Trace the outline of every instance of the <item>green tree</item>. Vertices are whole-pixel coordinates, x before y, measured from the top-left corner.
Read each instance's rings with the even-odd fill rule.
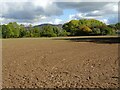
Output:
[[[2,38],[2,25],[0,25],[0,38]]]
[[[30,37],[33,37],[34,35],[34,29],[30,23],[29,27]]]
[[[115,25],[118,30],[120,30],[120,22],[118,23],[115,24]]]
[[[101,30],[101,34],[104,35],[114,35],[115,33],[115,29],[108,27],[102,27]]]
[[[75,35],[90,35],[88,34],[92,32],[92,31],[88,26],[82,25],[80,26],[79,26],[77,31],[76,31]]]
[[[40,31],[39,27],[34,27],[33,32],[33,36],[36,37],[40,37]]]
[[[20,33],[19,37],[26,37],[26,29],[24,25],[22,24],[18,27],[20,27]]]
[[[48,37],[56,37],[57,35],[58,34],[54,33],[53,27],[49,25],[45,26],[43,26],[42,29],[41,36]]]
[[[99,29],[98,28],[100,29],[100,27],[107,27],[106,24],[100,21],[93,19],[83,19],[79,20],[71,20],[71,21],[66,23],[63,25],[63,29],[64,29],[68,32],[70,32],[70,35],[74,35],[72,36],[77,35],[77,36],[80,35],[87,35],[100,33],[98,32],[101,31],[99,32],[105,33],[103,32],[107,33],[102,29],[101,30],[97,30]],[[93,28],[97,28],[97,29],[95,29]]]
[[[14,35],[12,28],[11,29],[10,25],[2,25],[2,34],[3,38],[12,38]]]
[[[59,35],[60,36],[68,36],[70,33],[65,30],[62,30]]]
[[[92,35],[100,35],[101,33],[101,32],[100,28],[92,28]]]
[[[3,27],[3,31],[5,29],[5,31],[7,35],[8,38],[13,38],[11,37],[18,38],[19,36],[19,25],[15,22],[11,22],[7,24],[6,27],[6,28]]]
[[[31,37],[31,32],[28,30],[26,30],[26,37]]]

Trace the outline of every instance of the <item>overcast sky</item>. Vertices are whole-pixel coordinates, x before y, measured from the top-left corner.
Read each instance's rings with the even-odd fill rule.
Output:
[[[67,22],[73,19],[82,19],[84,18],[89,19],[93,18],[94,19],[100,20],[107,24],[112,24],[118,22],[118,0],[109,0],[112,2],[105,2],[105,0],[104,1],[104,2],[101,0],[93,0],[93,2],[88,2],[88,0],[84,0],[84,2],[81,0],[76,0],[76,3],[75,0],[59,0],[59,3],[58,0],[3,0],[1,1],[0,2],[0,22],[3,24],[11,22],[15,22],[25,24],[31,24],[35,25],[45,23],[57,24],[61,24],[65,22]]]

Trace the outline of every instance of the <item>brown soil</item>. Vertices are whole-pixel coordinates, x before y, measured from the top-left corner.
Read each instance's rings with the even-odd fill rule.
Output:
[[[97,43],[93,42],[77,42],[66,40],[61,40],[41,39],[12,39],[8,40],[3,40],[2,48],[3,52],[2,51],[3,56],[2,65],[3,73],[2,78],[3,76],[3,88],[14,88],[12,87],[19,88],[33,88],[37,87],[42,88],[47,88],[62,87],[62,88],[66,87],[75,88],[75,87],[80,88],[115,88],[119,87],[118,84],[118,44]]]

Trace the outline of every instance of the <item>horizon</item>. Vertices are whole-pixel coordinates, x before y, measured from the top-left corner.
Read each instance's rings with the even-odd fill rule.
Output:
[[[24,2],[21,1],[17,2],[4,2],[0,3],[0,6],[2,10],[0,12],[0,20],[1,24],[6,24],[10,22],[17,22],[18,24],[22,24],[27,25],[32,24],[33,26],[37,25],[46,24],[53,24],[57,25],[59,24],[63,24],[70,21],[71,20],[89,19],[95,19],[101,21],[107,25],[112,24],[118,23],[118,3],[116,2],[58,2],[55,0],[50,0],[52,1],[46,0],[45,1],[35,0],[30,2],[27,0]],[[13,0],[15,1],[17,0]],[[5,11],[2,11],[3,10]]]
[[[31,24],[25,24],[16,22],[18,25],[24,25],[26,27],[30,25],[34,26],[45,25],[64,25],[66,23],[70,22],[71,20],[69,21],[68,21],[64,23],[60,23],[56,24],[52,23],[46,23],[36,24],[34,25],[30,23]],[[107,25],[113,25],[119,23],[120,23],[120,22],[115,22],[117,23],[108,24],[104,23]],[[14,23],[14,22],[8,22],[8,23],[2,24],[0,24],[1,25],[7,25],[9,23]],[[76,20],[77,19],[72,19],[72,20]],[[101,22],[105,23],[102,21],[101,21]],[[83,19],[78,19],[81,20]],[[95,20],[97,20],[96,18]],[[87,20],[88,20],[88,19],[87,18]],[[100,20],[99,19],[99,21],[100,21]]]

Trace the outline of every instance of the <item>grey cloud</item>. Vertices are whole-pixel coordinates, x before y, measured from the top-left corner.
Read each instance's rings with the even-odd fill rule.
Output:
[[[2,15],[3,18],[13,19],[22,20],[20,19],[28,20],[29,21],[34,19],[42,15],[43,16],[49,17],[52,16],[57,16],[62,14],[62,10],[60,9],[56,6],[55,5],[47,6],[45,9],[39,6],[35,6],[32,2],[21,2],[23,3],[14,2],[16,3],[12,2],[13,3],[9,2],[7,3],[5,3],[7,7],[2,7],[5,9],[7,9],[7,12],[4,12]]]
[[[43,22],[47,21],[50,22],[52,20],[53,16],[59,16],[63,14],[63,10],[68,9],[73,9],[77,11],[79,13],[81,13],[81,16],[77,15],[77,14],[72,17],[74,19],[80,19],[84,17],[84,18],[91,17],[95,18],[100,17],[104,17],[104,15],[111,14],[116,14],[117,12],[113,10],[113,9],[112,5],[116,5],[116,3],[100,2],[55,2],[51,4],[48,4],[44,9],[43,7],[34,5],[33,2],[8,2],[4,4],[2,8],[3,8],[2,17],[9,21],[9,20],[13,21],[22,22],[34,22],[34,20],[38,20],[37,23],[38,21]],[[44,16],[47,18],[43,20],[42,17],[42,16]],[[111,22],[115,20],[110,19],[110,23]],[[99,11],[97,12],[95,14],[95,11]]]
[[[79,13],[72,15],[73,16],[69,19],[76,19],[89,18],[100,19],[104,19],[106,15],[107,17],[108,15],[108,23],[116,23],[118,21],[116,15],[117,17],[118,11],[117,9],[118,5],[118,4],[114,2],[78,2],[80,3],[76,2],[75,3],[73,2],[62,2],[60,3],[56,2],[56,3],[58,6],[59,7],[63,9],[67,9],[66,8],[70,9],[74,9]],[[115,17],[113,17],[109,15],[113,15]]]
[[[95,10],[100,10],[101,8],[102,7],[106,5],[107,4],[109,3],[101,2],[56,2],[57,6],[64,9],[67,8],[71,9],[75,9],[79,11],[80,12],[87,12],[90,11],[88,12]]]
[[[40,12],[43,12],[43,9],[39,7],[35,7],[31,2],[25,3],[19,3],[21,4],[17,3],[9,3],[11,2],[5,4],[8,5],[8,11],[5,13],[3,15],[4,18],[15,19],[26,19],[27,20],[36,18],[35,17],[35,16],[40,14]]]
[[[56,2],[57,6],[63,9],[67,9],[65,8],[70,9],[76,9],[78,12],[85,13],[91,12],[97,10],[105,13],[101,13],[104,14],[116,13],[117,12],[113,11],[113,7],[111,6],[116,5],[117,7],[117,3],[111,2],[113,3],[109,2]]]
[[[53,3],[52,5],[48,5],[44,10],[44,15],[49,16],[58,16],[63,14],[63,10],[57,6],[57,5]]]

